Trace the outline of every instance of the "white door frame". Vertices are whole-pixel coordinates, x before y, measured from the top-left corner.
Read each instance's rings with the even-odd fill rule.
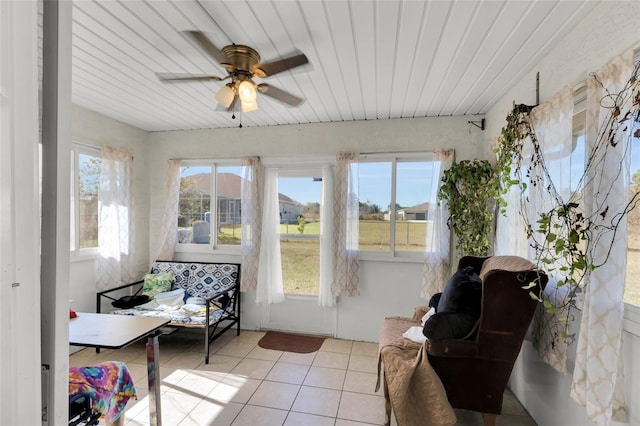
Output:
[[[311,334],[326,335],[335,337],[337,333],[337,308],[335,304],[331,307],[320,307],[318,296],[296,295],[285,295],[285,302],[275,304],[261,303],[259,309],[259,325],[261,330],[275,330]],[[301,167],[299,161],[291,162],[284,160],[274,160],[266,163],[265,167],[278,167],[279,177],[313,177],[316,173],[322,176],[322,165],[334,163],[334,158],[317,158]]]

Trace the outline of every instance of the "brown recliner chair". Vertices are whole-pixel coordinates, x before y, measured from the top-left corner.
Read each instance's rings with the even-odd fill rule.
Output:
[[[534,269],[534,265],[526,259],[514,256],[475,257],[467,256],[460,259],[458,269],[471,266],[482,279],[482,291],[481,314],[475,336],[469,340],[427,340],[424,345],[429,363],[443,384],[449,402],[453,408],[482,412],[485,425],[494,425],[496,418],[502,411],[503,395],[513,367],[536,309],[539,303],[530,297],[529,291],[537,292],[547,284],[547,275]],[[417,308],[412,322],[418,322],[429,307]],[[385,391],[387,402],[387,422],[389,419],[391,404]],[[384,320],[395,322],[404,321],[405,326],[408,319],[390,318]],[[523,289],[531,283],[536,283],[533,288]]]
[[[547,277],[544,273],[531,269],[533,265],[527,268],[528,261],[521,258],[506,256],[498,256],[490,258],[464,257],[459,261],[458,269],[471,265],[483,280],[482,310],[477,333],[473,340],[448,340],[430,341],[426,345],[429,361],[444,385],[449,401],[454,408],[483,412],[486,424],[495,424],[495,415],[501,414],[503,397],[512,369],[537,306],[538,302],[530,297],[529,291],[537,292],[547,284]],[[521,287],[536,282],[536,287],[526,290]]]

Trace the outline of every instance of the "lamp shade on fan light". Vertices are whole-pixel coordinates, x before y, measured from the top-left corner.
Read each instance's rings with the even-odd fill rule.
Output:
[[[215,96],[215,99],[223,106],[227,109],[231,105],[235,97],[235,92],[231,86],[231,84],[227,84],[220,89]]]
[[[248,112],[253,111],[259,109],[256,101],[257,95],[254,83],[248,80],[243,80],[238,86],[238,94],[240,98],[243,112]]]
[[[241,102],[242,112],[247,112],[254,111],[258,109],[258,106],[256,101],[252,101],[254,102]]]
[[[257,97],[256,89],[252,82],[248,80],[243,80],[238,86],[238,93],[241,101],[243,102],[250,103],[255,101]]]

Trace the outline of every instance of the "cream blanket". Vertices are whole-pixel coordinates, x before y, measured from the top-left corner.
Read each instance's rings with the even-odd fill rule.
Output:
[[[381,367],[384,364],[385,396],[387,407],[390,401],[398,426],[446,426],[455,424],[457,420],[454,411],[449,403],[442,383],[430,364],[424,346],[402,337],[402,334],[412,326],[419,325],[419,321],[412,320],[408,318],[394,317],[384,319],[380,338],[378,360],[378,382],[376,386],[376,392],[379,388]]]

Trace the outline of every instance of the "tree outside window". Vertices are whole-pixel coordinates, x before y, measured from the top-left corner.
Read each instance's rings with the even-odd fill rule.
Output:
[[[71,249],[78,252],[98,247],[98,191],[100,179],[101,158],[99,149],[86,147],[75,144],[72,151],[72,160],[71,215]]]

